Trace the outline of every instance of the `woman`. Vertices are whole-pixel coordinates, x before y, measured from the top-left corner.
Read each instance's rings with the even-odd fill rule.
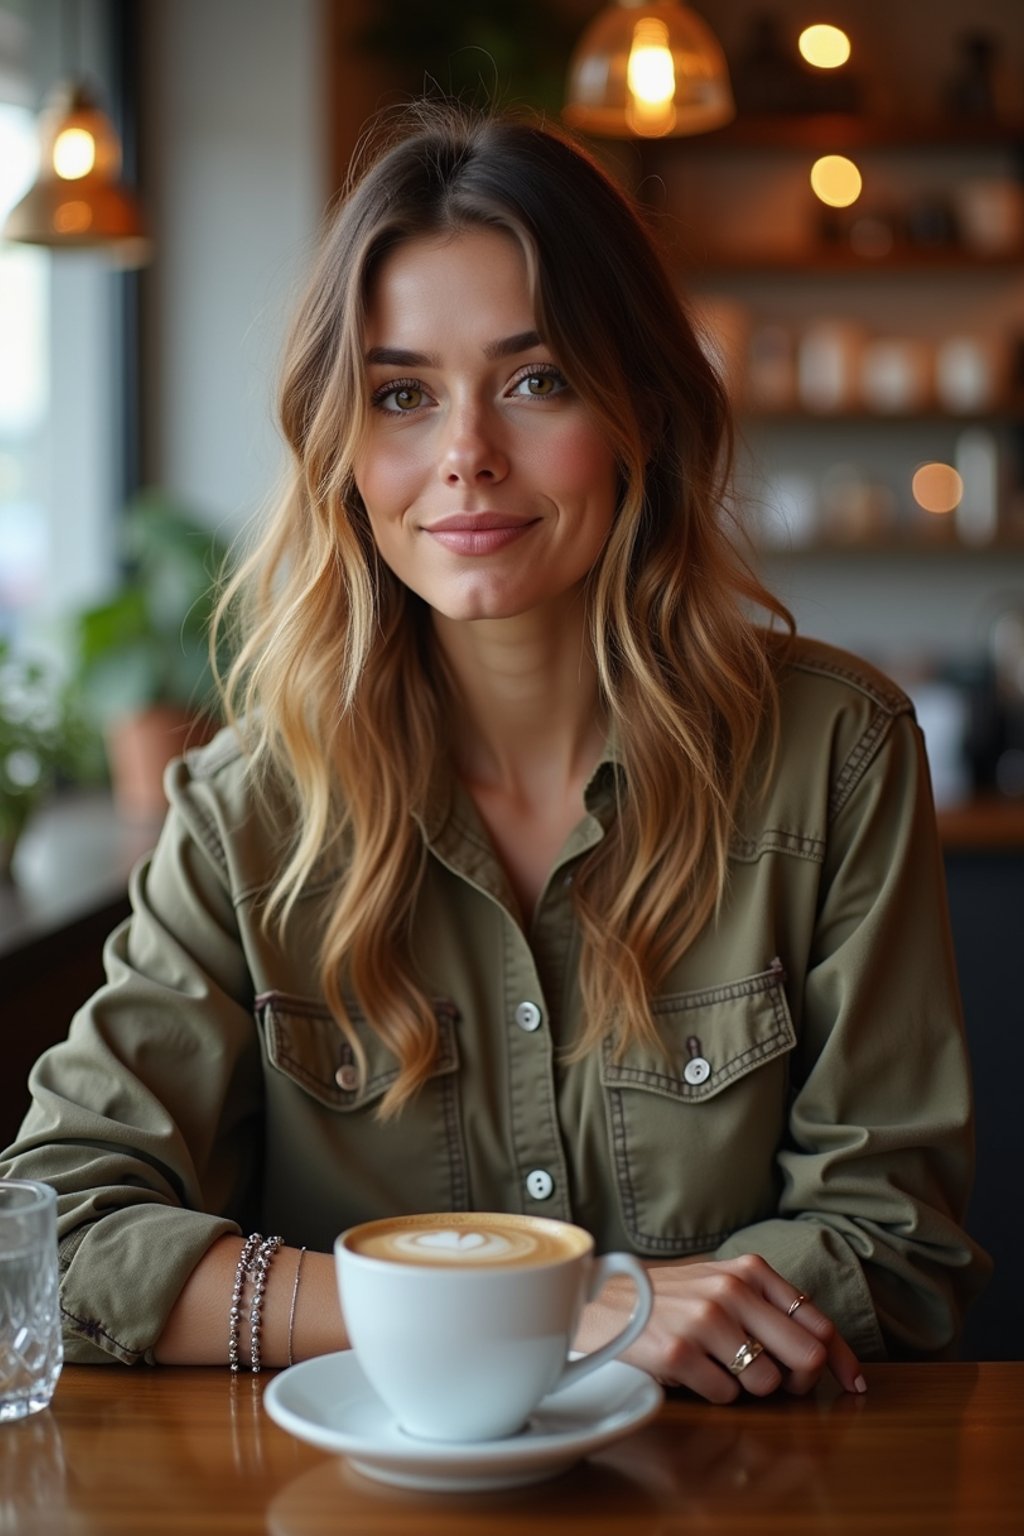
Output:
[[[50,1180],[61,1193],[63,1296],[70,1359],[281,1363],[345,1345],[329,1244],[348,1223],[404,1210],[512,1209],[579,1220],[604,1248],[628,1247],[648,1258],[657,1299],[652,1322],[627,1358],[714,1401],[810,1388],[827,1371],[848,1391],[864,1390],[861,1359],[947,1351],[985,1262],[960,1229],[971,1164],[968,1081],[925,760],[908,701],[890,682],[850,656],[772,630],[789,618],[733,553],[721,517],[729,441],[727,404],[636,211],[579,149],[539,126],[431,111],[371,163],[334,219],[290,344],[280,406],[293,464],[290,490],[225,598],[240,616],[241,650],[225,689],[230,729],[171,770],[169,815],[156,852],[133,878],[134,917],[108,944],[109,982],[33,1072],[34,1103],[4,1171]],[[578,1343],[587,1349],[615,1331],[631,1297],[612,1288],[585,1312]],[[263,1290],[261,1327],[247,1333],[245,1297]],[[253,1225],[284,1243],[242,1240]]]

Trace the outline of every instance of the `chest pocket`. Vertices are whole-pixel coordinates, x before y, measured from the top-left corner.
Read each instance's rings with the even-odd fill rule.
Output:
[[[666,1049],[664,1057],[646,1045],[632,1046],[618,1062],[606,1045],[601,1068],[620,1203],[626,1229],[639,1252],[679,1256],[710,1251],[739,1227],[774,1213],[778,1199],[777,1149],[785,1132],[788,1083],[788,1055],[796,1040],[783,985],[783,969],[776,963],[766,971],[722,986],[658,998],[651,1011]]]
[[[256,1015],[264,1043],[267,1065],[268,1147],[267,1180],[278,1181],[285,1199],[290,1181],[299,1178],[307,1185],[314,1168],[323,1189],[337,1191],[337,1204],[325,1219],[332,1236],[345,1224],[382,1215],[420,1210],[459,1210],[468,1208],[469,1192],[459,1093],[458,1013],[452,1004],[435,1004],[439,1033],[437,1054],[428,1081],[398,1116],[382,1124],[375,1113],[384,1094],[399,1074],[396,1059],[356,1008],[349,1013],[366,1057],[365,1079],[360,1082],[353,1049],[322,1002],[276,992],[257,997]]]

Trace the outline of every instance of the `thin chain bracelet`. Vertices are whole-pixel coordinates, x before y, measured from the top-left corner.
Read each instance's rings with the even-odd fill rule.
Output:
[[[253,1233],[245,1240],[237,1264],[229,1313],[229,1339],[228,1346],[229,1368],[234,1374],[240,1370],[239,1341],[243,1290],[253,1258],[263,1241],[261,1234]]]
[[[262,1367],[261,1350],[262,1308],[270,1266],[279,1249],[283,1246],[283,1239],[280,1235],[262,1239],[252,1267],[253,1293],[250,1305],[250,1348],[251,1370],[253,1375],[259,1374]]]
[[[287,1362],[289,1366],[294,1365],[293,1343],[297,1300],[302,1266],[304,1257],[307,1250],[304,1245],[300,1250],[295,1273],[288,1323],[287,1352]]]

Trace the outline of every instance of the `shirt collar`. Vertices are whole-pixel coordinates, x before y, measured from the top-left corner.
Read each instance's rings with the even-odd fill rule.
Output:
[[[615,808],[617,795],[625,786],[625,769],[617,731],[614,722],[609,728],[601,755],[584,789],[584,802],[587,812],[597,817],[606,826]],[[448,756],[440,755],[434,765],[423,810],[413,814],[428,844],[434,842],[447,823],[453,811],[455,792],[455,776]]]

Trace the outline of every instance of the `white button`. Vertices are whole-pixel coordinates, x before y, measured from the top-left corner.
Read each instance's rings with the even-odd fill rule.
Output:
[[[359,1075],[356,1066],[352,1064],[344,1064],[337,1070],[335,1076],[338,1086],[343,1090],[349,1092],[353,1091],[359,1086]]]
[[[515,1019],[520,1028],[527,1032],[531,1032],[537,1029],[541,1022],[541,1012],[533,1002],[525,1001],[519,1004],[515,1011]]]
[[[711,1068],[709,1062],[700,1055],[692,1058],[687,1062],[683,1073],[685,1081],[692,1086],[697,1086],[703,1084],[711,1074]]]
[[[526,1188],[531,1197],[536,1200],[544,1200],[550,1197],[554,1189],[554,1181],[552,1177],[545,1169],[535,1169],[528,1174],[526,1180]]]

